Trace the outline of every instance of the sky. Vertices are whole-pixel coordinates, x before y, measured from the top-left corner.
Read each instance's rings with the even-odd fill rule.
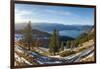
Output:
[[[33,23],[44,23],[42,22],[47,23],[55,23],[67,25],[94,25],[94,8],[88,8],[76,7],[60,6],[49,6],[45,5],[47,6],[43,5],[34,5],[30,4],[32,5],[28,4],[15,4],[15,23],[28,23],[30,21]]]

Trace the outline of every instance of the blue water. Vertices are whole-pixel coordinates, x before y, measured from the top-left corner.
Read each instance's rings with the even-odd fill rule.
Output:
[[[59,34],[62,36],[68,36],[73,38],[77,38],[79,36],[86,31],[78,30],[61,30],[63,31],[59,31]],[[47,32],[50,33],[52,34],[52,31],[49,31],[51,32]]]
[[[83,31],[77,30],[62,30],[64,31],[60,31],[59,34],[63,36],[69,36],[75,38],[79,36],[79,35],[83,33]]]
[[[15,34],[15,40],[21,40],[23,37],[23,35],[19,34]]]
[[[67,36],[75,38],[79,36],[79,35],[83,33],[83,31],[77,30],[62,30],[64,31],[59,31],[59,34],[62,36]],[[22,39],[22,35],[20,34],[15,34],[15,39],[19,40]],[[51,33],[53,32],[48,32]]]

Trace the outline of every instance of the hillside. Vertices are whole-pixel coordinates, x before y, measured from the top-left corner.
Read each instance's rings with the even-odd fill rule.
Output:
[[[50,38],[52,34],[42,31],[35,29],[33,29],[33,35],[35,36],[42,37],[46,37]],[[72,40],[74,40],[74,38],[67,36],[61,36],[59,37],[61,41]],[[23,30],[15,30],[15,34],[22,34],[23,32]]]
[[[94,39],[95,39],[95,32],[93,27],[91,30],[87,32],[82,34],[78,37],[76,38],[76,42],[78,42],[80,44],[89,40]]]

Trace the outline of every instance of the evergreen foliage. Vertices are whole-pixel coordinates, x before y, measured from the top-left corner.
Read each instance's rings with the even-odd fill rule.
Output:
[[[49,51],[52,55],[56,55],[57,52],[59,52],[59,47],[60,49],[59,42],[59,32],[55,29],[53,32],[53,33],[50,39],[49,47]]]
[[[23,30],[23,40],[25,44],[29,51],[32,47],[33,41],[32,35],[32,31],[31,22],[29,20],[29,22],[25,28]]]

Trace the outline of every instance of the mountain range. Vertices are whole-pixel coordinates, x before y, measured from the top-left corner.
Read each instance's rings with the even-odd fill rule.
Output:
[[[56,29],[60,31],[65,30],[80,30],[78,31],[83,30],[81,31],[85,30],[86,30],[86,31],[91,29],[92,27],[92,25],[67,25],[54,23],[32,23],[31,25],[33,29],[37,29],[42,31],[49,32],[54,31],[52,30]],[[15,30],[23,29],[26,25],[27,27],[27,23],[15,23]]]

